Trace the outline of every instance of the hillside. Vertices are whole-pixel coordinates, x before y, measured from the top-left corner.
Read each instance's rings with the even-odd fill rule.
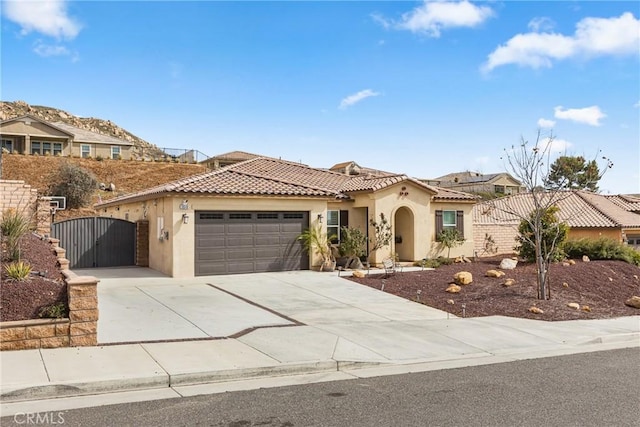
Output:
[[[153,162],[114,160],[106,160],[100,161],[92,159],[38,156],[28,156],[17,154],[4,154],[3,158],[2,179],[11,180],[22,180],[36,189],[43,195],[51,195],[46,192],[49,181],[49,176],[58,169],[63,162],[70,162],[94,173],[98,181],[107,185],[111,183],[115,184],[116,192],[95,190],[94,202],[100,197],[104,200],[120,195],[126,194],[208,171],[203,165],[166,162]],[[94,213],[93,209],[84,209],[79,212],[59,212],[58,219],[74,216],[90,215]]]
[[[22,116],[29,115],[50,122],[55,122],[60,121],[84,129],[94,132],[112,136],[133,143],[133,157],[137,158],[145,156],[158,157],[163,156],[165,153],[156,146],[140,138],[115,124],[109,120],[105,120],[91,117],[89,118],[81,118],[65,111],[53,107],[30,105],[23,101],[8,102],[6,101],[0,101],[0,121]]]

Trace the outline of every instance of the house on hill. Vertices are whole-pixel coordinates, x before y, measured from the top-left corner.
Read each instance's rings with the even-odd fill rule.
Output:
[[[476,172],[466,171],[462,172],[451,173],[434,179],[424,180],[427,184],[477,194],[484,193],[493,194],[500,196],[522,193],[525,189],[520,182],[509,174],[504,172],[500,173],[484,174]]]
[[[368,237],[374,237],[370,220],[379,221],[381,213],[390,221],[393,235],[391,246],[372,253],[371,262],[378,263],[396,253],[401,261],[413,261],[446,253],[446,249],[436,241],[437,231],[449,228],[456,228],[467,240],[462,246],[452,249],[452,255],[473,255],[473,241],[472,206],[477,202],[474,196],[458,191],[433,187],[403,174],[379,176],[347,174],[266,157],[256,157],[198,175],[103,202],[95,206],[101,216],[138,221],[149,221],[149,267],[175,277],[307,269],[320,264],[317,254],[305,254],[297,237],[305,229],[317,224],[330,235],[345,226],[358,228]]]
[[[620,242],[624,242],[640,250],[640,198],[623,195],[603,195],[580,190],[569,191],[565,196],[560,197],[556,205],[559,209],[558,218],[570,225],[568,239],[607,237]],[[534,209],[532,193],[522,193],[476,204],[472,210],[474,233],[475,251],[480,256],[494,254],[486,250],[487,236],[493,240],[498,253],[511,253],[516,243],[517,229],[522,217],[528,216]]]
[[[61,122],[50,123],[32,116],[26,115],[19,117],[5,120],[0,122],[1,147],[5,152],[35,155],[69,156],[86,158],[97,157],[116,159],[130,159],[133,143],[110,136],[97,133]]]
[[[206,160],[199,162],[208,168],[214,170],[237,163],[256,158],[261,157],[266,157],[260,155],[246,152],[242,151],[233,151],[210,157]]]

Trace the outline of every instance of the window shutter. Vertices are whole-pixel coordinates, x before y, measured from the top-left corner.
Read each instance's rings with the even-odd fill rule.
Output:
[[[460,236],[464,238],[464,211],[456,211],[456,226]]]
[[[440,235],[443,230],[443,215],[442,210],[436,210],[435,215],[436,222],[435,226],[436,236],[436,241],[438,241]]]
[[[349,220],[348,222],[349,215],[349,211],[347,210],[340,210],[340,226],[343,227],[348,227],[349,225]]]
[[[347,210],[341,210],[339,211],[340,231],[339,229],[340,240],[344,239],[343,238],[343,227],[347,227],[349,226],[348,221],[348,217],[349,211]]]

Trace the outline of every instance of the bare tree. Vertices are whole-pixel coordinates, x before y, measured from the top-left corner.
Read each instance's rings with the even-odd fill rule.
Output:
[[[538,299],[550,300],[549,273],[549,267],[554,253],[563,234],[563,225],[560,221],[550,224],[544,220],[546,214],[562,200],[571,194],[568,183],[564,182],[551,189],[545,189],[545,185],[549,180],[552,149],[554,138],[553,134],[544,137],[539,130],[536,137],[535,146],[531,147],[528,141],[522,138],[521,143],[518,147],[514,146],[505,150],[504,160],[509,173],[520,180],[522,184],[531,195],[532,209],[530,213],[524,213],[508,204],[494,205],[495,208],[514,216],[523,221],[528,223],[530,231],[527,235],[521,234],[520,239],[529,243],[535,248],[535,258],[537,273],[537,293]],[[601,157],[606,163],[606,167],[601,168],[602,172],[593,178],[597,182],[607,170],[613,166],[612,162],[606,157]]]

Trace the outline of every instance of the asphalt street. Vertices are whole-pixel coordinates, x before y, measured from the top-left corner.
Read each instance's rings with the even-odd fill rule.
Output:
[[[0,419],[2,426],[45,424],[72,426],[264,426],[551,426],[640,426],[640,383],[637,379],[637,370],[640,365],[640,350],[636,348],[624,349],[437,371],[225,393],[193,397],[140,402],[65,411],[22,413]]]

